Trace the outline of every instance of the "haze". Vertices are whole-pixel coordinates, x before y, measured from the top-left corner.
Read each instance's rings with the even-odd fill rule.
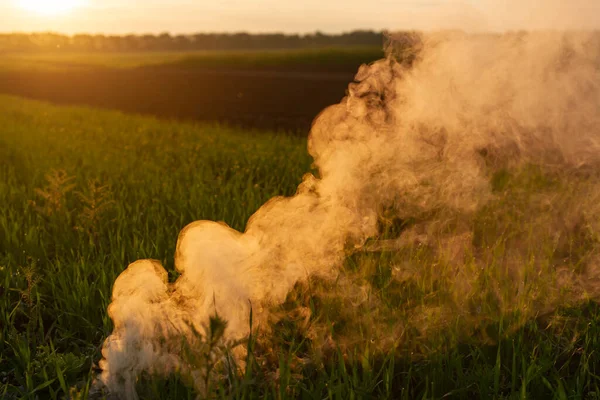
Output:
[[[470,0],[466,1],[450,0],[327,0],[282,1],[274,0],[214,0],[210,1],[176,0],[83,0],[81,6],[68,12],[55,15],[39,14],[19,7],[19,0],[0,0],[0,32],[12,32],[51,31],[71,34],[80,32],[113,34],[170,32],[175,33],[206,32],[229,32],[233,31],[303,33],[319,30],[328,33],[334,33],[359,29],[390,30],[423,29],[447,29],[456,28],[469,30],[542,29],[588,29],[600,27],[600,2],[593,0],[578,0],[566,2],[555,0],[531,0],[526,2],[513,0]]]

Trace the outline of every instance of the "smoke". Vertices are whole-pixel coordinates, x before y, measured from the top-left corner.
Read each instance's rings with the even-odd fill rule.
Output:
[[[223,342],[240,341],[250,333],[249,317],[252,309],[254,328],[268,333],[276,305],[284,303],[292,291],[312,279],[324,283],[323,298],[338,296],[355,310],[348,318],[369,330],[381,348],[395,346],[410,326],[418,328],[417,340],[445,327],[457,316],[463,318],[466,335],[482,323],[486,306],[498,316],[517,312],[526,317],[550,311],[567,300],[575,301],[600,295],[599,253],[595,243],[598,230],[600,185],[592,170],[600,161],[600,35],[592,33],[554,32],[491,34],[442,33],[391,36],[387,58],[361,68],[341,103],[327,108],[316,118],[308,141],[318,176],[306,174],[294,197],[271,199],[251,217],[243,234],[223,224],[203,221],[190,224],[179,235],[175,263],[180,278],[169,284],[166,270],[156,261],[146,260],[133,263],[115,282],[109,313],[115,329],[104,344],[101,381],[111,390],[135,398],[135,380],[144,372],[166,374],[181,370],[198,377],[203,367],[187,363],[181,350],[182,339],[192,344],[209,334],[208,317],[217,315],[227,321]],[[389,303],[376,296],[369,275],[375,267],[389,269],[387,284],[401,291],[410,283],[428,281],[435,300],[416,304],[405,299]],[[583,243],[577,252],[564,250],[575,235]],[[402,221],[402,227],[392,236],[395,225],[388,221]],[[321,333],[316,325],[311,333],[316,342]],[[533,255],[550,254],[545,264]],[[344,268],[349,259],[357,266],[353,269]]]

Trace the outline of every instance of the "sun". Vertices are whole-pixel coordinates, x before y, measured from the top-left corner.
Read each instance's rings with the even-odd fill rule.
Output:
[[[23,9],[44,15],[57,15],[67,13],[82,4],[82,0],[18,0],[18,5]]]

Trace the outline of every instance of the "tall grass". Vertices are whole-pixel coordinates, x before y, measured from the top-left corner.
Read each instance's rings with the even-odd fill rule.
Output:
[[[91,390],[103,341],[113,328],[106,312],[115,278],[131,262],[141,258],[159,258],[174,279],[173,258],[177,234],[187,223],[200,219],[223,221],[241,231],[251,214],[273,195],[291,195],[311,164],[304,139],[267,133],[242,131],[221,126],[181,124],[77,107],[62,108],[0,95],[0,398],[72,398],[101,397]],[[493,310],[484,312],[488,321],[467,332],[460,324],[429,333],[384,331],[402,319],[420,315],[422,324],[436,325],[435,305],[449,303],[436,276],[445,272],[425,247],[416,245],[401,254],[383,251],[356,254],[347,261],[346,274],[360,274],[375,290],[376,303],[363,302],[355,308],[335,295],[344,284],[314,281],[290,294],[270,337],[250,337],[248,354],[239,372],[231,368],[214,369],[210,386],[200,395],[221,398],[321,398],[344,399],[524,398],[589,399],[600,397],[600,312],[595,303],[585,303],[543,316],[532,315],[517,324]],[[503,239],[519,237],[527,243],[541,244],[528,254],[544,255],[544,245],[525,233],[536,223],[511,216],[499,219],[499,211],[520,208],[528,194],[551,190],[564,191],[568,187],[536,171],[494,176],[495,188],[508,194],[478,215],[474,245],[491,248],[501,257]],[[142,398],[196,398],[187,377],[183,375],[166,378],[143,376],[137,387]],[[401,261],[404,271],[414,269],[410,279],[391,279]],[[492,307],[483,295],[472,306]],[[489,236],[501,225],[503,235]],[[359,337],[359,346],[348,341]]]

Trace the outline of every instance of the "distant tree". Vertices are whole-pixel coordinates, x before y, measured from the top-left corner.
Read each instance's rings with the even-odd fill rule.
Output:
[[[383,42],[383,36],[381,32],[368,31],[363,30],[335,35],[328,35],[319,31],[305,35],[276,33],[250,34],[246,32],[239,32],[226,34],[218,33],[200,33],[188,35],[179,35],[173,36],[167,32],[156,35],[134,35],[114,36],[80,34],[69,36],[53,33],[40,33],[24,34],[20,33],[8,34],[0,34],[0,52],[68,51],[89,51],[94,52],[123,51],[176,51],[199,50],[285,49],[318,47],[370,45],[381,46]]]

